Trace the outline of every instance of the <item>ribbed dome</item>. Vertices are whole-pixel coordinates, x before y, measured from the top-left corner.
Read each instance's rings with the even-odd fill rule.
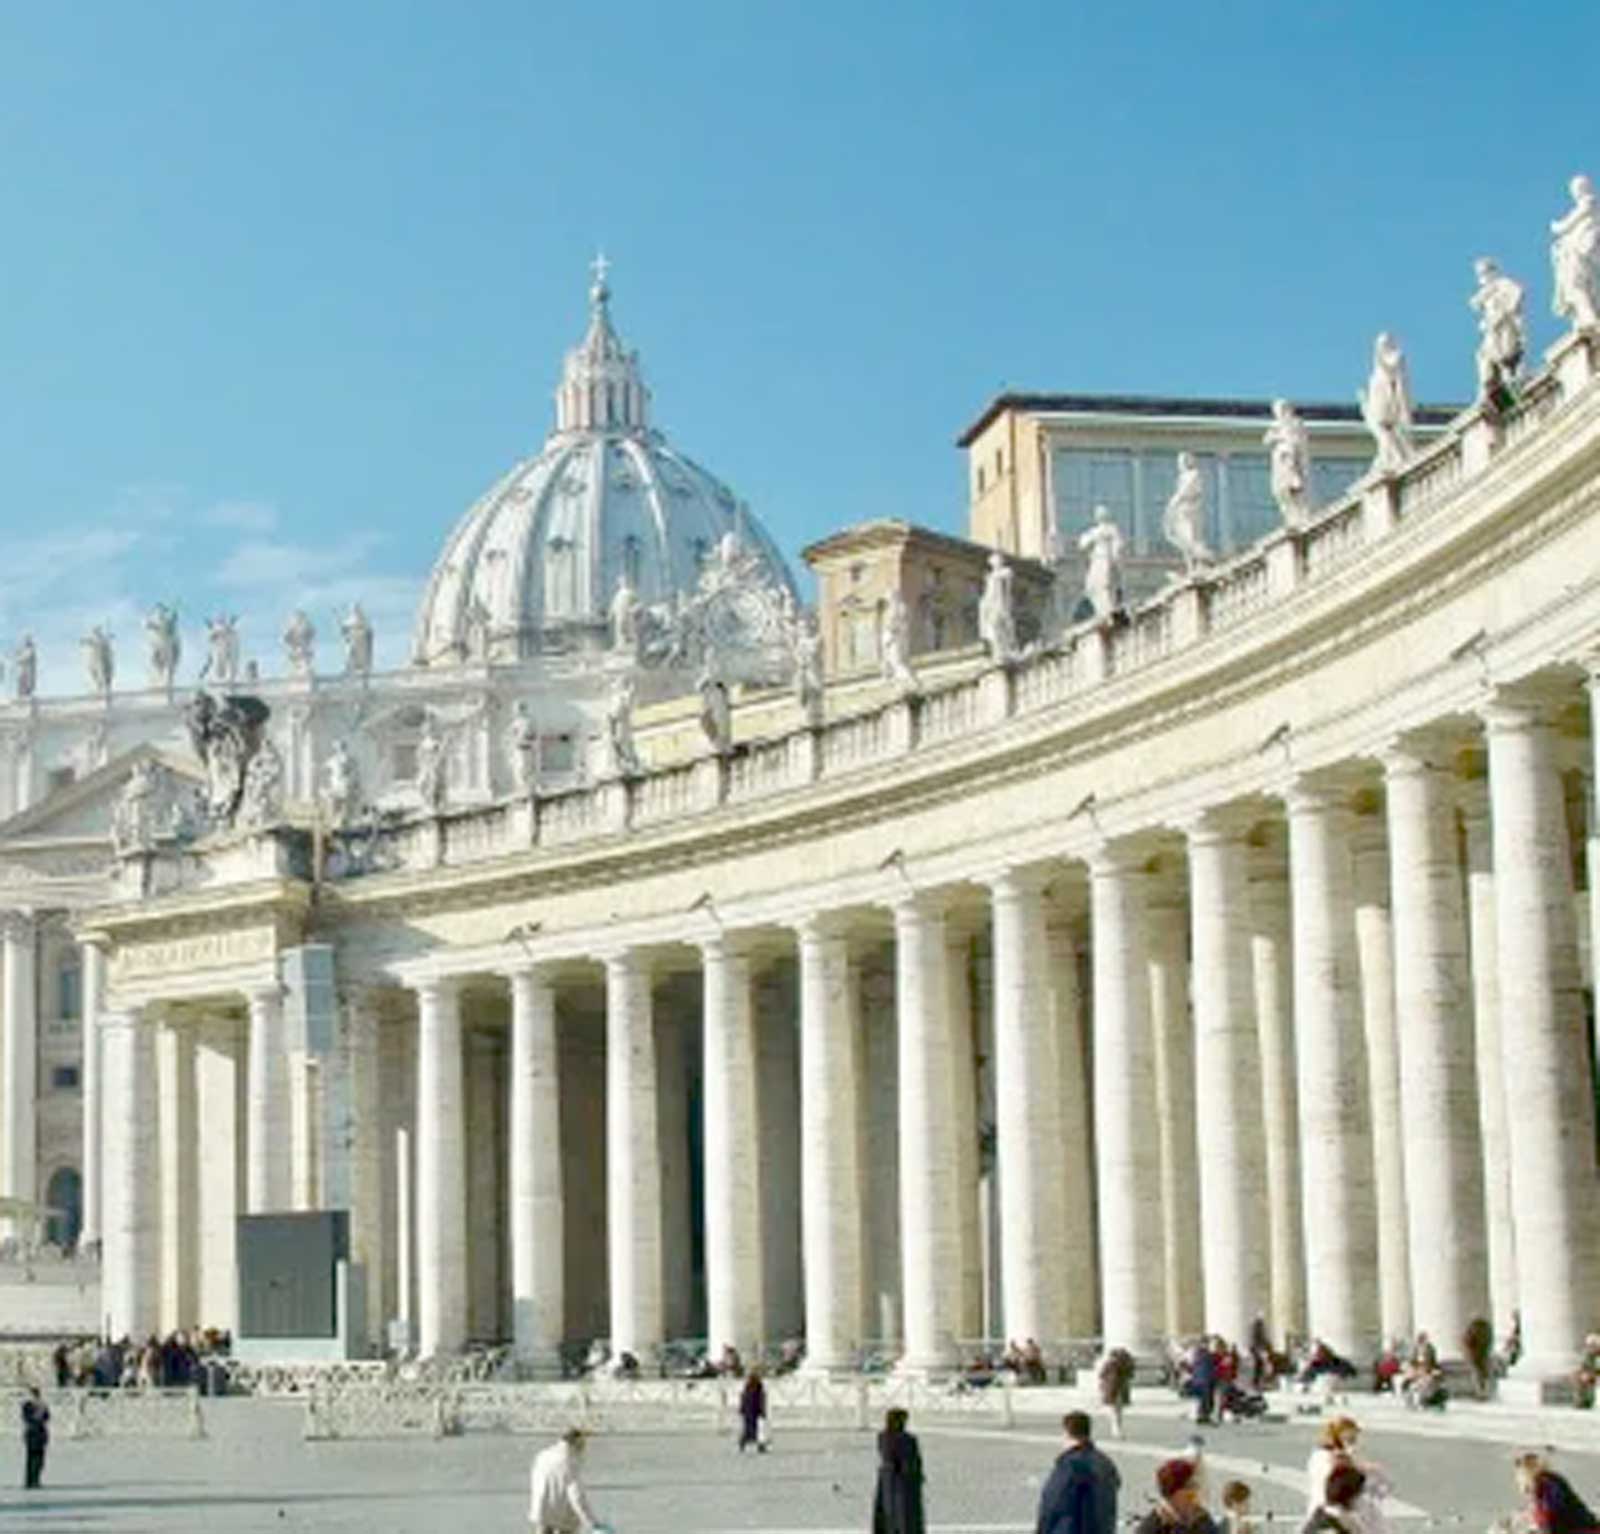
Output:
[[[451,534],[428,582],[415,627],[413,657],[419,665],[451,664],[480,653],[509,662],[604,631],[619,576],[626,574],[640,602],[649,607],[695,591],[702,566],[730,531],[774,584],[793,593],[793,581],[775,544],[728,487],[672,447],[648,423],[649,395],[635,353],[627,351],[611,325],[603,260],[590,293],[591,320],[584,340],[568,354],[556,396],[557,426],[538,455],[518,465],[470,509]]]

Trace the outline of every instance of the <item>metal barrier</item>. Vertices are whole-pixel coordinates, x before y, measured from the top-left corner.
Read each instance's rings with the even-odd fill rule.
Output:
[[[206,1434],[199,1392],[192,1389],[125,1389],[105,1390],[85,1388],[50,1392],[45,1396],[57,1432],[70,1439],[143,1438],[204,1438]]]

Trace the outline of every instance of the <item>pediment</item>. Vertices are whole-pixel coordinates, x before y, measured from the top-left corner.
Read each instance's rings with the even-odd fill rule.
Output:
[[[55,843],[109,842],[114,811],[127,781],[137,764],[151,759],[185,782],[202,783],[200,764],[186,756],[145,743],[129,749],[84,778],[59,788],[37,803],[0,823],[0,854]]]

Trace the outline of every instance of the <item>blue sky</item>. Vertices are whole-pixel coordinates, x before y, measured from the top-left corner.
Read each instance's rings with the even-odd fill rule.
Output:
[[[642,351],[660,426],[749,500],[788,552],[849,521],[891,515],[961,531],[965,479],[953,436],[1000,387],[1350,398],[1380,327],[1402,336],[1421,396],[1458,399],[1471,391],[1471,258],[1492,253],[1528,284],[1536,340],[1552,340],[1546,233],[1574,170],[1600,171],[1600,122],[1588,64],[1599,31],[1591,0],[1516,8],[1474,3],[860,5],[484,3],[0,0],[0,645],[32,627],[53,686],[77,686],[76,634],[108,620],[125,674],[142,672],[139,616],[157,598],[180,603],[196,661],[200,617],[220,607],[244,613],[248,649],[276,663],[276,634],[291,606],[306,604],[330,643],[336,607],[360,595],[377,621],[381,655],[398,661],[414,597],[449,526],[479,491],[544,437],[561,353],[582,332],[587,266],[598,244],[611,256],[618,328]]]

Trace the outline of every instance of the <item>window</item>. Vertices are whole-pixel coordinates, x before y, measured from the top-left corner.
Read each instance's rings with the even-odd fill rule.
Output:
[[[1106,450],[1061,449],[1056,453],[1054,479],[1059,519],[1069,544],[1090,524],[1094,506],[1103,504],[1130,542],[1136,537],[1133,465],[1132,456],[1126,451]]]
[[[980,495],[985,491],[985,472],[983,467],[980,463],[977,468],[977,474],[976,478],[977,490]]]
[[[392,781],[403,783],[414,781],[417,775],[418,759],[418,751],[417,744],[413,742],[397,743],[393,748],[391,770]]]
[[[1163,530],[1163,519],[1166,506],[1176,485],[1177,471],[1177,452],[1151,451],[1142,454],[1143,512],[1141,521],[1145,536],[1138,546],[1140,550],[1177,557],[1177,550],[1166,541]],[[1223,549],[1216,457],[1212,454],[1196,453],[1196,458],[1201,472],[1206,501],[1205,540],[1213,550]]]
[[[1266,454],[1229,454],[1227,470],[1227,522],[1230,541],[1223,546],[1229,552],[1246,547],[1281,527],[1283,519],[1271,490],[1269,461]]]
[[[78,1089],[80,1082],[79,1067],[72,1065],[62,1065],[51,1068],[51,1089],[59,1091],[70,1091]]]
[[[1371,465],[1365,459],[1331,458],[1312,459],[1312,483],[1316,504],[1324,506],[1340,498]]]
[[[51,768],[47,774],[47,793],[53,793],[70,786],[76,781],[76,769],[69,765]]]
[[[80,964],[74,960],[63,964],[58,973],[58,1016],[64,1020],[79,1021],[82,1017],[82,973]]]

